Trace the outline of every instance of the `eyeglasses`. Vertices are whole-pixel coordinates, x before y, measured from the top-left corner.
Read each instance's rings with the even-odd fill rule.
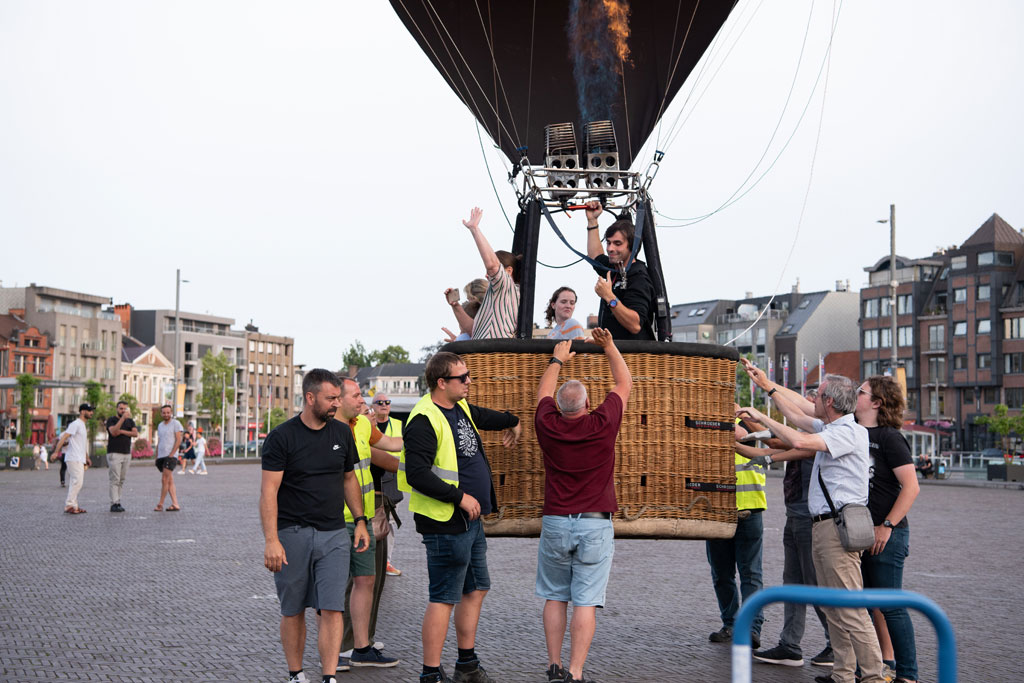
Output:
[[[378,400],[374,401],[375,404],[380,405],[391,405],[391,400],[389,399],[387,400]]]
[[[867,390],[862,387],[858,387],[858,394],[863,394],[869,397],[870,398],[874,398],[873,394],[872,394]]]
[[[440,378],[448,381],[457,380],[462,383],[467,383],[470,379],[470,372],[468,371],[463,374],[455,376],[445,376]]]

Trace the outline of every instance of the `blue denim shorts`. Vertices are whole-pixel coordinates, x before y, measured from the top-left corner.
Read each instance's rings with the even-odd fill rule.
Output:
[[[487,591],[490,587],[490,581],[486,559],[486,540],[480,519],[470,522],[468,530],[458,534],[423,534],[423,543],[426,547],[429,584],[429,602],[459,604],[462,595],[478,590]]]
[[[278,530],[278,537],[285,551],[287,563],[274,576],[282,616],[293,616],[302,613],[307,608],[343,612],[345,588],[348,578],[351,543],[347,530],[343,527],[337,530],[319,531],[311,527],[292,526]]]
[[[614,533],[611,519],[579,518],[575,516],[546,515],[542,519],[542,528],[538,552],[538,564],[535,594],[544,599],[572,603],[577,606],[603,606],[614,550]]]

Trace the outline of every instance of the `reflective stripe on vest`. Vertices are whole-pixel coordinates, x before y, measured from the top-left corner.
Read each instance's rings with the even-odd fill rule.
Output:
[[[767,505],[766,496],[766,476],[764,468],[753,464],[746,458],[737,453],[733,455],[736,475],[736,504],[738,510],[755,509],[766,509]]]
[[[371,454],[369,440],[372,433],[372,426],[366,416],[360,415],[357,419],[356,423],[352,430],[359,458],[354,467],[356,478],[359,483],[363,501],[363,514],[368,518],[372,518],[375,511],[374,491],[370,463]],[[354,520],[354,516],[346,503],[344,512],[346,521],[351,524]]]
[[[441,480],[458,487],[459,481],[457,455],[454,438],[448,420],[432,400],[431,395],[427,394],[420,399],[410,413],[407,423],[411,422],[417,415],[424,415],[430,423],[434,431],[437,443],[437,448],[431,470]],[[400,459],[397,481],[399,490],[409,492],[409,510],[444,523],[452,518],[455,508],[455,504],[439,501],[421,493],[409,485],[406,476],[406,453],[404,447]],[[472,419],[468,403],[464,399],[456,404],[464,411],[474,430],[478,431]]]

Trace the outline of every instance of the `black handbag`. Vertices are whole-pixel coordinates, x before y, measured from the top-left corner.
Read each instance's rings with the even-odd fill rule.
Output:
[[[830,509],[834,517],[841,543],[848,552],[859,552],[872,547],[875,541],[873,520],[867,506],[850,503],[837,510],[824,483],[819,465],[818,480]]]

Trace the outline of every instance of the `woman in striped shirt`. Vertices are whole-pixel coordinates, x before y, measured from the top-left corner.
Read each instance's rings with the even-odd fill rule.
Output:
[[[548,325],[553,327],[546,337],[550,339],[581,339],[585,337],[584,327],[572,317],[577,300],[576,292],[568,287],[559,287],[552,296],[547,307],[545,314]]]
[[[472,339],[514,338],[516,334],[520,299],[519,278],[521,256],[517,256],[505,251],[494,251],[478,227],[483,211],[474,206],[468,221],[463,219],[463,223],[473,237],[486,269],[488,286],[479,310],[473,322]]]

